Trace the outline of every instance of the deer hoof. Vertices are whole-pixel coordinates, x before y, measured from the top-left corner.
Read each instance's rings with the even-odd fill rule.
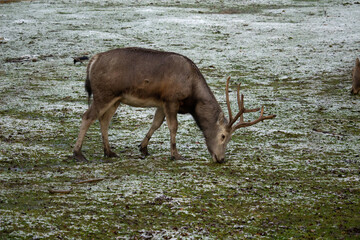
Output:
[[[115,152],[109,151],[110,152],[105,152],[104,155],[106,157],[113,158],[114,157],[118,157],[118,156]]]
[[[88,161],[84,155],[83,156],[82,152],[74,152],[73,154],[73,158],[78,162],[88,162]]]
[[[184,160],[186,159],[179,154],[177,154],[172,156],[171,155],[171,160]]]
[[[148,146],[144,147],[139,146],[139,149],[143,156],[145,156],[145,157],[149,155],[147,147]]]

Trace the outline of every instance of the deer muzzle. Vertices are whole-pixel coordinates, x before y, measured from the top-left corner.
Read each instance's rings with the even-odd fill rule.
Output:
[[[213,161],[217,163],[221,163],[220,164],[225,162],[225,157],[224,156],[220,157],[219,158],[216,154],[212,154],[214,155],[211,157],[213,157]]]

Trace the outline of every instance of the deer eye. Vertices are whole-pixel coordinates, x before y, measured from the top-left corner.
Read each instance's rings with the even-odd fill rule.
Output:
[[[222,133],[221,138],[222,141],[225,140],[225,135],[223,134]]]

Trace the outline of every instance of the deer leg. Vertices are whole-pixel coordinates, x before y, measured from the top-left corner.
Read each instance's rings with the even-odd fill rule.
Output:
[[[82,154],[81,150],[84,138],[87,131],[91,124],[94,123],[97,118],[97,114],[95,110],[94,105],[91,105],[89,109],[85,112],[82,118],[82,122],[80,127],[80,131],[74,148],[73,151],[73,156],[77,161],[81,161],[86,162],[88,161],[84,155]]]
[[[178,152],[176,145],[176,136],[178,125],[177,117],[178,105],[172,104],[167,104],[167,106],[165,108],[165,113],[166,119],[170,132],[170,141],[171,159],[174,160],[182,160],[184,159]]]
[[[155,113],[153,121],[151,127],[140,145],[140,149],[141,153],[145,156],[149,155],[147,148],[147,146],[151,137],[156,130],[161,126],[165,118],[165,114],[163,110],[164,109],[158,108]]]
[[[116,111],[120,103],[120,100],[112,105],[111,105],[107,111],[99,118],[101,131],[102,135],[103,146],[104,150],[104,156],[107,157],[117,157],[117,154],[112,151],[111,150],[108,138],[108,130],[110,123],[111,119]]]

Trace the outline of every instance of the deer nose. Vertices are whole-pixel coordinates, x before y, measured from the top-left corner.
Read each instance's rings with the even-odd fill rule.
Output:
[[[213,162],[218,163],[224,163],[225,161],[225,157],[224,156],[220,157],[219,157],[215,154],[212,155],[213,161]]]
[[[221,163],[220,164],[225,162],[225,158],[224,157],[220,158],[216,157],[216,159],[217,163]]]
[[[218,160],[218,163],[224,163],[225,162],[225,158],[220,158],[222,159]]]

